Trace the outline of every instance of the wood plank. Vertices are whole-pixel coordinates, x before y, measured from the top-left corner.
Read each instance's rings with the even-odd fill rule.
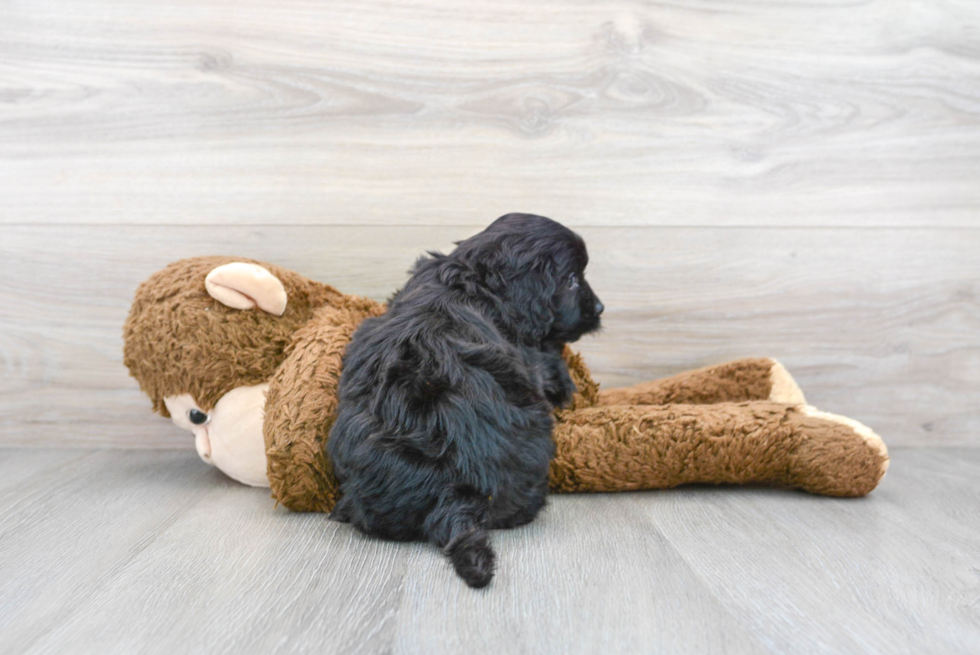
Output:
[[[407,269],[426,249],[452,247],[451,237],[439,229],[377,229],[296,227],[283,230],[259,227],[230,231],[224,228],[68,226],[0,227],[0,275],[10,282],[0,293],[0,443],[25,446],[66,445],[192,448],[191,435],[149,412],[150,404],[122,364],[122,328],[138,283],[170,262],[188,256],[222,253],[241,254],[315,273],[312,277],[383,301],[406,276]],[[480,229],[471,228],[459,234],[464,237]]]
[[[192,452],[69,451],[82,457],[72,469],[64,468],[62,451],[38,451],[52,463],[13,489],[0,490],[0,650],[12,653],[85,652],[266,652],[441,653],[445,652],[680,653],[975,653],[980,646],[980,580],[974,556],[980,547],[980,449],[894,449],[890,472],[877,490],[864,499],[830,499],[771,489],[693,486],[659,492],[556,496],[538,520],[519,530],[494,532],[500,570],[491,586],[479,592],[465,588],[436,549],[424,544],[398,544],[368,539],[322,515],[292,513],[274,506],[266,492],[234,483],[200,463]]]
[[[704,591],[706,587],[662,536],[655,524],[634,506],[623,503],[624,495],[552,496],[545,511],[534,523],[518,530],[495,532],[493,537],[498,556],[499,572],[485,594],[475,594],[457,584],[452,569],[424,552],[413,558],[406,578],[393,651],[406,653],[469,652],[546,653],[772,653],[765,643],[730,617],[727,609]],[[654,507],[660,507],[657,496],[649,494],[645,498]]]
[[[663,492],[670,500],[658,511],[639,493],[627,500],[641,506],[680,554],[722,602],[774,652],[793,653],[804,647],[807,653],[975,653],[980,647],[980,572],[976,567],[976,554],[980,548],[980,516],[975,510],[980,499],[980,449],[948,450],[893,449],[890,470],[878,489],[863,499],[831,499],[778,491],[724,488],[687,488]]]
[[[146,539],[151,545],[113,568],[114,577],[80,597],[71,596],[65,601],[76,606],[70,614],[37,623],[43,634],[24,653],[64,652],[73,649],[88,652],[309,652],[378,653],[389,643],[402,590],[401,581],[408,551],[422,546],[367,540],[345,526],[329,522],[324,514],[296,514],[275,507],[266,490],[246,487],[225,479],[199,492],[198,501],[181,519],[147,532]],[[141,486],[140,479],[115,479],[116,493],[124,497]],[[204,465],[185,453],[176,468],[198,469]],[[108,537],[113,531],[93,516],[92,530]]]
[[[607,306],[604,334],[581,342],[581,350],[604,384],[618,387],[740,357],[765,355],[778,358],[798,380],[809,402],[827,411],[850,416],[868,424],[893,445],[976,445],[980,424],[975,398],[980,390],[980,285],[980,261],[968,251],[980,247],[980,231],[801,229],[797,230],[713,229],[640,232],[611,230],[582,231],[590,242],[590,276]]]
[[[606,386],[629,384],[743,356],[773,355],[785,362],[815,406],[869,423],[892,445],[963,445],[979,443],[980,417],[975,400],[980,389],[980,311],[977,306],[980,230],[582,228],[591,250],[590,280],[608,308],[603,333],[579,343],[597,379]],[[120,445],[130,447],[191,447],[190,435],[149,414],[148,404],[121,364],[121,328],[137,284],[171,260],[193,255],[235,253],[283,265],[344,290],[382,300],[404,281],[406,268],[426,249],[443,249],[479,230],[479,225],[451,230],[432,227],[251,227],[239,231],[214,227],[6,226],[0,249],[0,273],[7,282],[0,290],[0,442],[9,445]]]
[[[193,465],[193,453],[158,451],[146,452],[118,451],[87,451],[67,466],[60,451],[43,451],[52,464],[15,485],[0,490],[0,652],[21,654],[54,625],[59,625],[126,567],[126,563],[151,545],[157,534],[205,497],[207,491],[233,484],[212,468]],[[2,448],[0,458],[23,458],[23,454]]]
[[[7,3],[0,11],[0,223],[202,224],[473,224],[514,209],[559,216],[571,225],[974,226],[980,201],[980,52],[976,47],[980,8],[975,2],[898,0],[889,3],[735,2],[537,2],[460,0],[324,2],[115,2],[114,1]]]
[[[81,459],[87,456],[87,451],[67,449],[48,449],[16,448],[0,446],[0,491],[17,487],[33,476],[41,472],[57,468],[71,468]]]
[[[38,636],[23,653],[79,651],[92,652],[309,652],[377,653],[504,652],[632,653],[649,648],[679,652],[764,653],[768,650],[730,617],[650,523],[636,513],[618,511],[615,496],[556,498],[542,519],[527,529],[494,533],[501,564],[493,586],[479,593],[464,587],[437,549],[423,544],[397,544],[363,538],[349,526],[329,522],[324,515],[301,515],[274,508],[264,492],[231,483],[214,483],[210,489],[197,489],[199,501],[168,525],[144,527],[146,548],[110,567],[91,588],[64,595],[60,604],[73,609],[33,618]],[[65,528],[68,540],[83,522],[89,532],[109,541],[117,528],[112,516],[92,505]],[[141,478],[113,465],[102,492],[120,498],[148,493]],[[200,468],[189,454],[184,462],[160,460],[160,468]],[[68,564],[50,556],[35,563],[61,571]],[[56,523],[64,509],[53,499],[45,504]],[[22,578],[33,573],[29,564],[19,571]],[[122,460],[132,455],[109,454]]]

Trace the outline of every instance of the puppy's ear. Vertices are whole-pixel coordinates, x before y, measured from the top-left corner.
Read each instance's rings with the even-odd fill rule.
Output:
[[[557,289],[556,263],[550,253],[535,248],[522,239],[495,239],[474,244],[474,248],[467,254],[468,262],[481,288],[496,300],[498,309],[517,337],[525,343],[539,344],[550,331],[555,319],[552,301]]]
[[[555,319],[552,301],[557,289],[556,263],[550,253],[537,248],[526,240],[518,238],[490,238],[482,234],[468,241],[454,253],[461,265],[446,268],[456,286],[491,300],[510,329],[520,341],[530,344],[539,344],[550,331]]]
[[[509,301],[510,318],[523,340],[538,344],[548,335],[555,320],[554,308],[552,302],[557,290],[557,277],[553,261],[548,260],[536,261],[533,267],[524,274],[514,277],[509,281],[506,295]]]
[[[438,262],[438,275],[440,282],[450,288],[461,290],[468,295],[478,295],[481,283],[480,274],[476,271],[462,262],[446,258],[440,255]]]

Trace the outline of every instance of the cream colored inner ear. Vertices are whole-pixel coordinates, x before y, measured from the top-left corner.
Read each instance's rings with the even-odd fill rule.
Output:
[[[267,270],[259,265],[241,262],[235,262],[216,267],[206,276],[205,286],[209,295],[228,307],[245,310],[251,309],[257,306],[264,311],[279,316],[283,315],[288,301],[287,294],[281,281]]]

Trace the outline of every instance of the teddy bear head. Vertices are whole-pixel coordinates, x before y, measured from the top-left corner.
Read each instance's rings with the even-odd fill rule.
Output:
[[[318,307],[340,300],[344,295],[331,287],[313,282],[286,269],[248,259],[227,257],[203,257],[178,261],[155,273],[139,286],[124,329],[124,363],[150,399],[155,411],[166,417],[171,415],[166,405],[165,398],[190,394],[199,410],[207,412],[232,389],[267,382],[284,358],[294,333],[311,318]]]

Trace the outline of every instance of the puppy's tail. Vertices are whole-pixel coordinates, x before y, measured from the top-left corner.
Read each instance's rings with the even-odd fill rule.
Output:
[[[481,588],[489,584],[493,577],[496,557],[490,543],[488,528],[490,522],[489,499],[467,485],[458,485],[443,496],[425,520],[425,530],[430,541],[443,549],[444,554],[450,559],[457,573],[470,587]]]
[[[487,585],[492,579],[495,567],[495,554],[490,544],[489,535],[486,530],[478,529],[457,536],[444,547],[443,551],[450,559],[456,572],[470,587],[481,588]]]

